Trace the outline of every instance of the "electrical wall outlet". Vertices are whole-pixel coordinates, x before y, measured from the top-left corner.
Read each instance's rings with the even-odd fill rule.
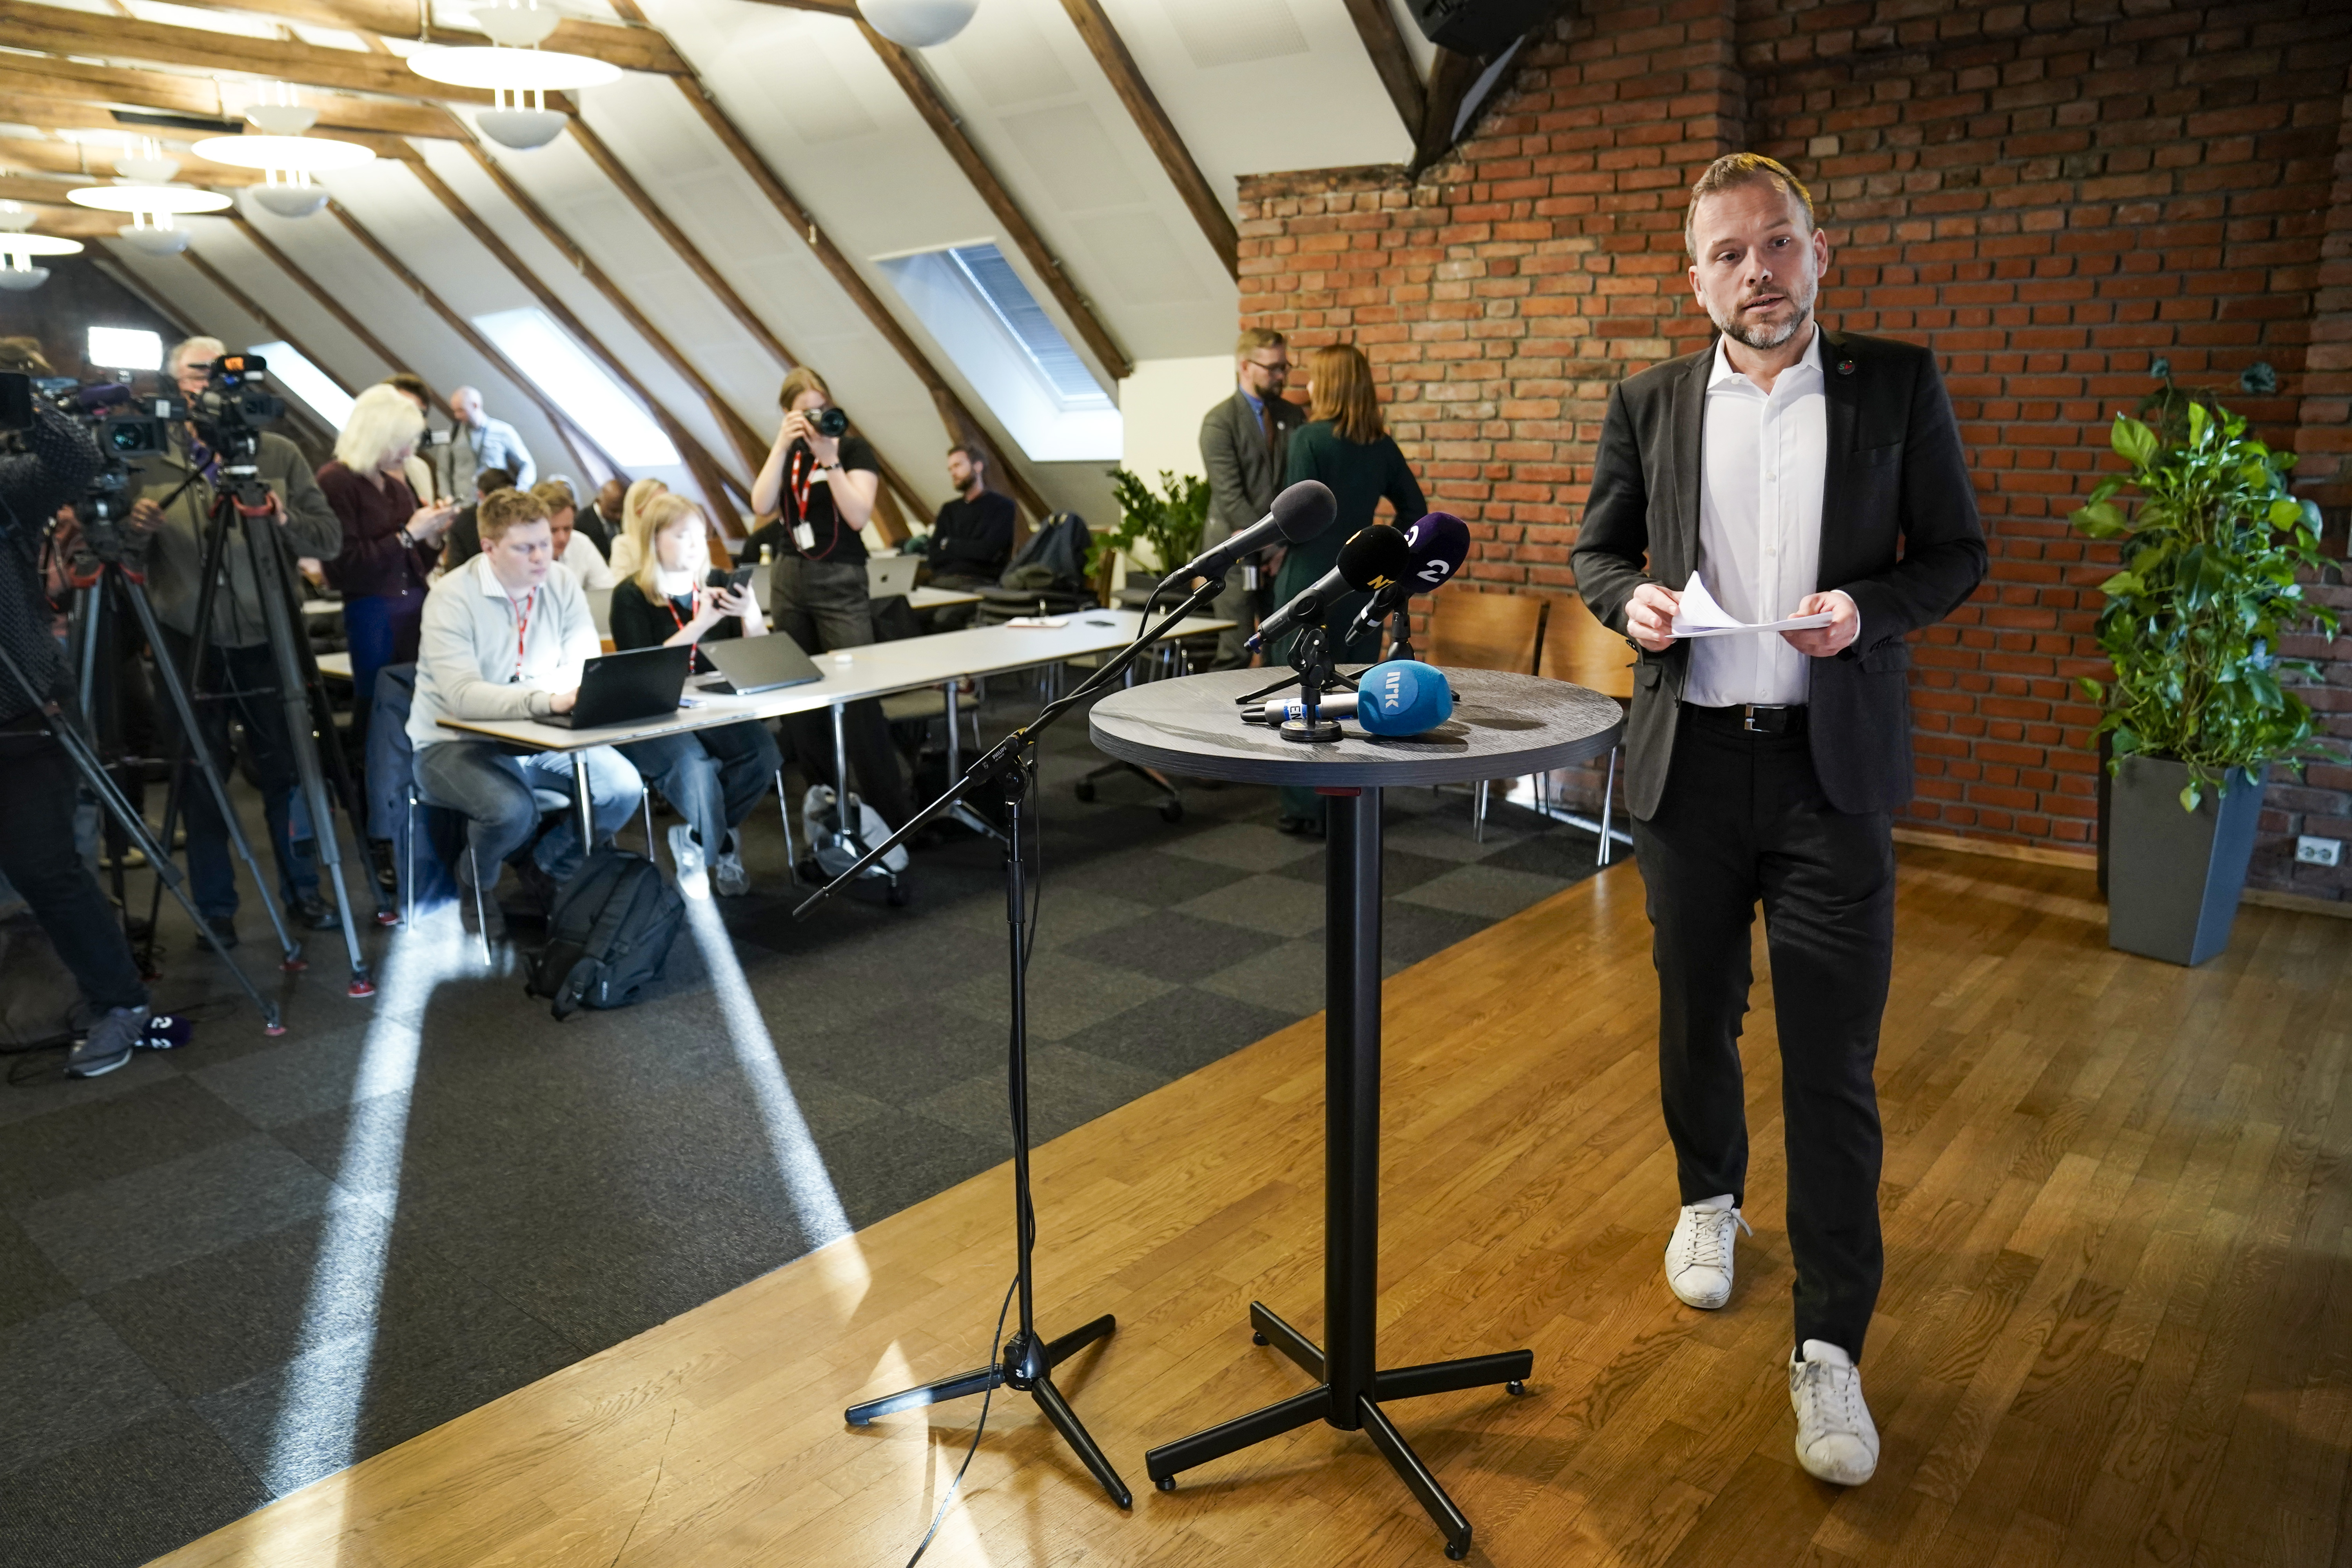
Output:
[[[2299,837],[2296,842],[2295,859],[2298,863],[2326,867],[2338,867],[2342,862],[2343,840],[2305,835]]]

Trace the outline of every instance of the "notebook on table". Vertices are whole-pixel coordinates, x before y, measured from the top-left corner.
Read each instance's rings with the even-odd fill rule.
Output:
[[[870,598],[880,599],[905,596],[914,590],[921,562],[920,556],[904,555],[869,556],[866,562]]]
[[[788,635],[772,632],[760,637],[722,638],[700,645],[703,655],[716,668],[718,674],[705,680],[706,689],[746,696],[822,679],[822,671]]]
[[[694,649],[690,645],[679,644],[609,654],[586,661],[572,711],[551,715],[539,721],[558,727],[583,729],[613,726],[668,717],[677,711]]]

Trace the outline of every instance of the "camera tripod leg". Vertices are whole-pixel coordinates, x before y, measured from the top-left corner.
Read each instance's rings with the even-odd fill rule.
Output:
[[[289,970],[302,968],[301,947],[288,930],[278,900],[263,875],[241,820],[230,802],[226,784],[199,731],[194,707],[170,660],[151,604],[138,584],[123,576],[120,583],[135,613],[142,633],[155,656],[155,666],[186,742],[187,752],[192,755],[226,828],[235,851],[252,873],[264,907],[282,951],[284,966]],[[120,572],[119,566],[108,565],[109,577]]]

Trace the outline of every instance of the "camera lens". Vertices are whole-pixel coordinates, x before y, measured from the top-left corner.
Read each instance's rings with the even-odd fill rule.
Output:
[[[821,436],[836,438],[846,432],[849,421],[845,411],[836,406],[826,406],[818,412],[814,422],[816,429]]]

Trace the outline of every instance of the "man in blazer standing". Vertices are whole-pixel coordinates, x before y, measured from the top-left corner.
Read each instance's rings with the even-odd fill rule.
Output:
[[[1611,395],[1572,569],[1587,605],[1641,650],[1627,736],[1629,800],[1659,974],[1661,1093],[1683,1205],[1664,1257],[1669,1288],[1690,1307],[1717,1309],[1729,1299],[1748,1155],[1738,1041],[1748,991],[1751,910],[1763,902],[1780,1036],[1788,1168],[1787,1225],[1797,1273],[1789,1379],[1801,1465],[1822,1480],[1857,1485],[1874,1473],[1880,1444],[1861,1390],[1858,1363],[1884,1270],[1877,1197],[1883,1144],[1873,1074],[1895,940],[1892,816],[1913,795],[1906,635],[1950,613],[1980,582],[1988,561],[1958,428],[1931,353],[1920,347],[1822,328],[1811,310],[1831,252],[1802,184],[1771,159],[1736,153],[1715,162],[1693,185],[1685,228],[1692,290],[1720,332],[1712,348],[1630,377]],[[1804,629],[1681,638],[1673,626],[1692,574],[1742,624],[1826,614],[1826,624]]]
[[[1201,548],[1207,549],[1263,519],[1282,485],[1288,437],[1305,419],[1305,410],[1283,398],[1289,363],[1284,334],[1255,327],[1241,333],[1236,349],[1237,389],[1233,396],[1214,405],[1203,419],[1199,440],[1211,493]],[[1214,668],[1240,668],[1249,661],[1243,647],[1261,616],[1269,610],[1273,575],[1278,561],[1255,563],[1258,587],[1248,586],[1245,568],[1234,570],[1213,606],[1216,616],[1234,621],[1234,628],[1221,634]]]

